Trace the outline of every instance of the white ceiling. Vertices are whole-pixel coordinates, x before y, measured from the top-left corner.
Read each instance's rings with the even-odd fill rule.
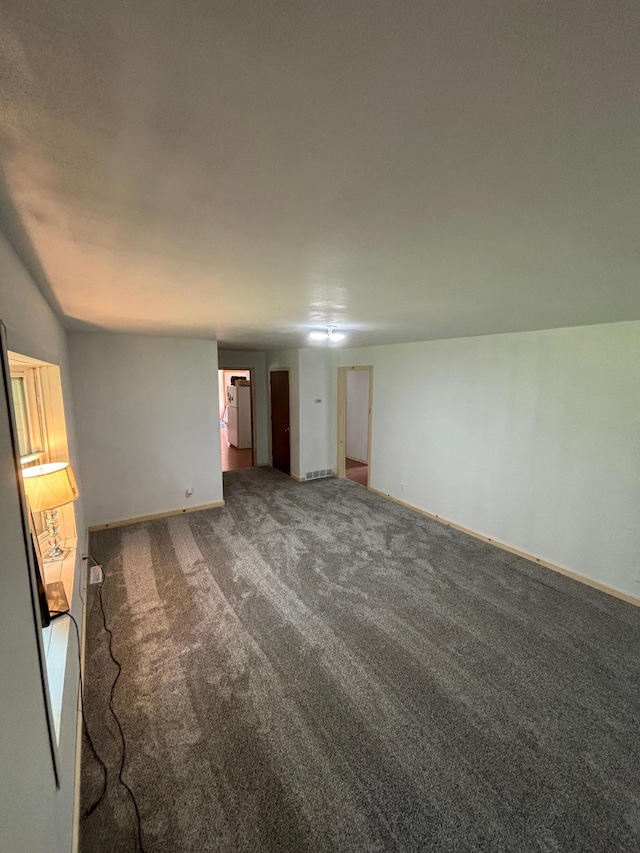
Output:
[[[217,337],[224,346],[255,349],[306,345],[308,329],[335,322],[358,345],[640,319],[640,160],[639,156],[640,6],[632,0],[610,3],[581,0],[311,1],[216,0],[6,0],[0,20],[0,152],[7,190],[70,327]]]

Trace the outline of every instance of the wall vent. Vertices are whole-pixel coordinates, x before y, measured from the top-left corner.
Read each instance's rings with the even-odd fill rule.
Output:
[[[332,469],[321,469],[319,470],[306,473],[305,478],[306,481],[327,477],[334,475]]]

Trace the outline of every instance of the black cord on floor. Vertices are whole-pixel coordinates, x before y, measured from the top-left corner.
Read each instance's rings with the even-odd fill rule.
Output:
[[[104,797],[107,789],[107,779],[108,773],[107,766],[98,753],[90,734],[87,726],[84,705],[84,687],[82,677],[81,644],[78,624],[74,616],[68,611],[54,611],[50,611],[52,616],[68,616],[74,626],[77,639],[77,643],[79,667],[79,689],[81,705],[82,723],[84,732],[94,757],[101,767],[103,772],[103,785],[101,793],[92,805],[83,814],[83,818],[88,817],[97,807]]]
[[[100,586],[98,595],[102,616],[104,630],[108,635],[108,648],[111,659],[119,669],[111,687],[108,706],[118,728],[122,743],[122,756],[119,769],[118,778],[121,784],[129,793],[135,812],[137,824],[137,840],[140,853],[145,853],[142,841],[142,831],[140,811],[134,794],[132,790],[123,778],[123,773],[126,762],[126,741],[123,729],[113,706],[115,690],[122,671],[122,667],[119,660],[114,655],[112,646],[113,638],[112,630],[108,627],[103,598],[103,589],[105,576],[104,571],[98,562],[89,554],[84,559],[89,559],[103,571],[103,580]]]

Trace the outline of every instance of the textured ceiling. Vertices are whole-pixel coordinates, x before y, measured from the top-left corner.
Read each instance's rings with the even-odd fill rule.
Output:
[[[5,0],[0,19],[0,149],[5,187],[69,327],[216,337],[225,346],[260,348],[305,345],[308,329],[333,322],[348,332],[350,344],[369,344],[640,319],[639,5],[635,2],[451,0],[447,2],[347,0],[328,2],[92,0]]]

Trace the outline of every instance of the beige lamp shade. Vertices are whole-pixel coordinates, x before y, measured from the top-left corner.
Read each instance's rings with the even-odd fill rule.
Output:
[[[22,471],[25,490],[33,512],[52,510],[74,501],[78,498],[79,493],[73,472],[68,462],[59,462],[30,467]]]

